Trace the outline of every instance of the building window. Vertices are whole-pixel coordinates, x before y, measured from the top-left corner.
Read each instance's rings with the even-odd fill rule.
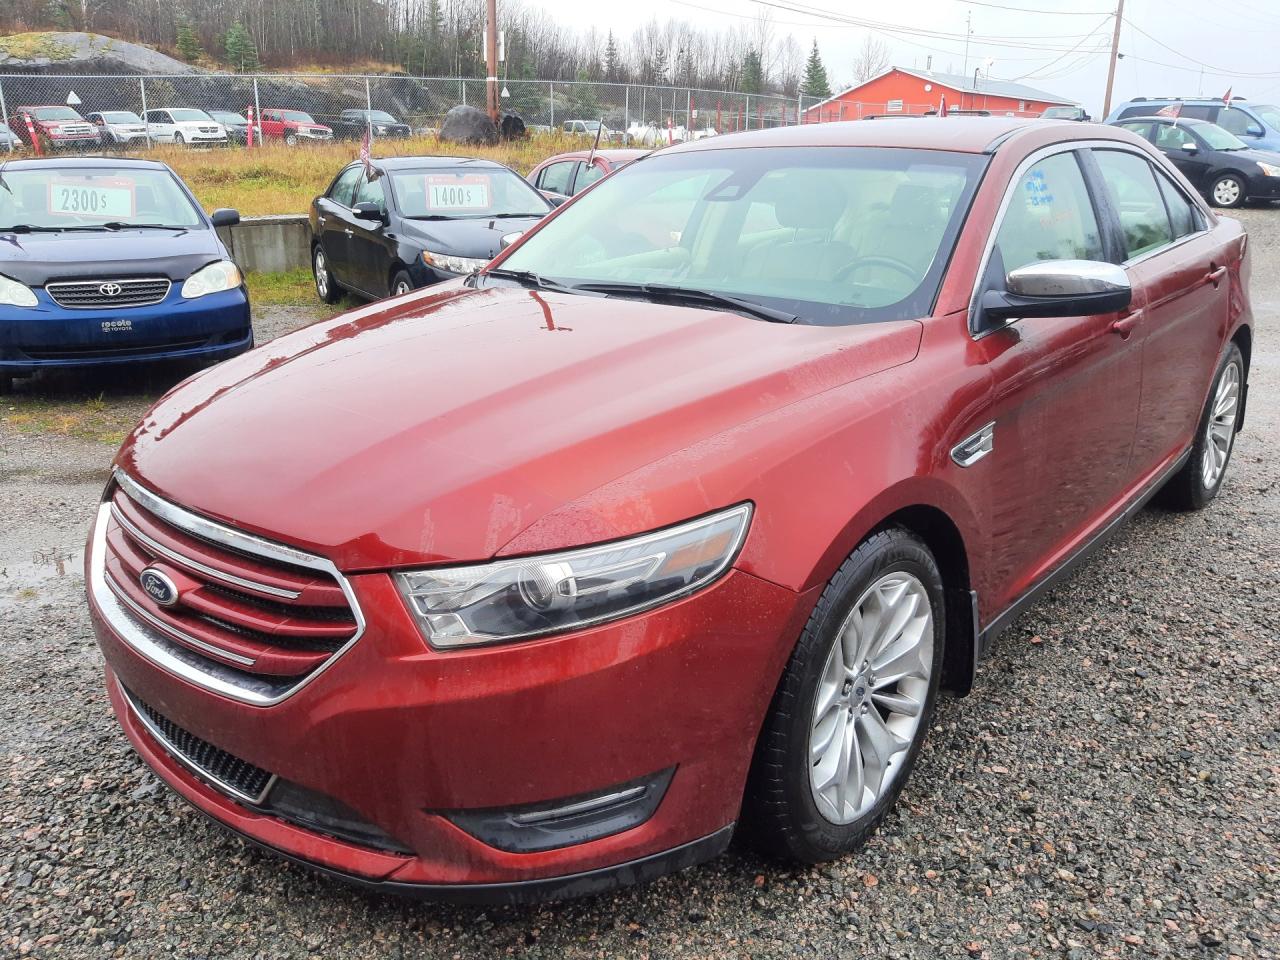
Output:
[[[1026,111],[1026,105],[1025,101],[1018,101],[1018,111]]]
[[[886,105],[886,112],[901,112],[903,109],[903,100],[899,99],[889,100]]]

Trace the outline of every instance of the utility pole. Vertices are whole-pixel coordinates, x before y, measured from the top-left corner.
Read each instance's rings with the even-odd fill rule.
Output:
[[[972,11],[966,12],[966,28],[964,54],[964,65],[961,73],[967,75],[967,64],[969,52],[969,38],[972,33],[971,22]]]
[[[1103,120],[1110,115],[1114,80],[1117,62],[1119,58],[1119,44],[1123,19],[1124,0],[1119,0],[1115,15],[1115,20],[1104,101]]]
[[[486,47],[486,102],[488,115],[495,125],[499,122],[500,111],[499,102],[497,50],[497,0],[487,0]]]

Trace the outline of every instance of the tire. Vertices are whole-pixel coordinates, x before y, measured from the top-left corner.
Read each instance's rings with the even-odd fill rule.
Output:
[[[293,147],[297,145],[297,136],[293,134],[289,134],[284,137],[286,145]]]
[[[1191,511],[1202,509],[1215,498],[1223,483],[1234,447],[1235,434],[1239,426],[1240,405],[1247,373],[1241,352],[1235,343],[1231,343],[1219,364],[1204,408],[1197,424],[1196,435],[1187,463],[1168,481],[1160,494],[1160,501],[1174,510]]]
[[[782,676],[762,728],[750,774],[744,814],[749,830],[768,853],[810,864],[832,859],[854,850],[866,840],[897,800],[923,743],[935,703],[943,661],[945,612],[943,585],[934,557],[917,537],[898,527],[874,533],[848,557],[823,591]],[[873,676],[877,663],[883,670],[904,657],[902,645],[918,635],[911,667],[927,675],[887,684]],[[845,665],[849,645],[840,642],[841,636],[870,641],[872,653],[850,673]],[[908,614],[899,628],[885,635],[853,629],[860,623],[885,623],[881,614]],[[879,754],[870,731],[891,731],[888,763],[871,763]],[[856,800],[838,786],[840,769],[853,770],[865,780],[861,791],[851,782]],[[914,718],[889,709],[886,696],[898,705],[913,704]],[[834,769],[836,785],[819,786]],[[903,598],[896,607],[888,602],[901,589]],[[854,747],[842,756],[839,746],[851,741]],[[816,746],[816,740],[826,740],[828,747]],[[819,757],[811,761],[811,745]]]
[[[393,276],[389,288],[391,298],[392,297],[402,296],[414,290],[415,286],[407,271],[403,270],[399,270]]]
[[[1213,206],[1228,209],[1237,208],[1243,205],[1247,198],[1247,188],[1243,179],[1235,174],[1221,174],[1213,180],[1208,193],[1208,199]]]
[[[179,132],[175,132],[173,139],[173,143],[177,146],[182,146],[185,142],[183,135]]]
[[[0,374],[0,395],[7,395],[12,393],[14,380],[13,374]]]
[[[326,304],[335,304],[342,295],[342,290],[334,278],[328,267],[326,255],[320,245],[316,244],[313,249],[312,256],[313,277],[317,294],[320,300]]]

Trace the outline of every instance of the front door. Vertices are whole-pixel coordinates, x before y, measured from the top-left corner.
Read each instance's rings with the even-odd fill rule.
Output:
[[[355,284],[369,295],[379,297],[386,296],[389,291],[392,257],[385,223],[381,220],[353,217],[350,241],[350,255]],[[384,188],[381,178],[370,181],[366,176],[360,175],[357,180],[353,206],[362,203],[376,204],[385,218],[387,210]]]
[[[977,331],[974,356],[990,373],[990,391],[985,403],[968,418],[974,428],[993,423],[990,452],[972,464],[972,501],[982,506],[981,526],[990,533],[985,580],[980,586],[985,617],[1005,609],[1045,576],[1089,536],[1130,484],[1128,467],[1138,416],[1142,359],[1133,334],[1116,332],[1117,314],[1055,318],[1023,318],[1001,328]],[[1000,223],[986,272],[986,288],[1002,287],[1007,272],[1030,263],[1053,260],[1115,261],[1116,255],[1106,238],[1075,150],[1049,154],[1026,168],[1014,186]]]

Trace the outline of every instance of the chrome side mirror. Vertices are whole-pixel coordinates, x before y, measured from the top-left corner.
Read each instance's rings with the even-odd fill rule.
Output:
[[[984,294],[980,305],[986,317],[993,320],[1006,320],[1023,317],[1053,317],[1084,316],[1117,312],[1129,306],[1133,290],[1122,266],[1105,262],[1076,260],[1039,261],[1020,267],[1007,274],[1005,291],[991,290]]]

